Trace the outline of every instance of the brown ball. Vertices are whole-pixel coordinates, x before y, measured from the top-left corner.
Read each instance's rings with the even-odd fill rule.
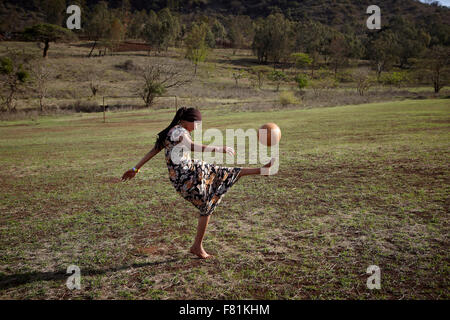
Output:
[[[261,144],[268,146],[276,145],[280,140],[281,138],[281,131],[279,127],[274,123],[266,123],[261,126],[258,130],[258,140],[259,140]]]

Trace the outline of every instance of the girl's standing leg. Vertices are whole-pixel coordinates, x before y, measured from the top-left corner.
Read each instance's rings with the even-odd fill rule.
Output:
[[[208,216],[200,216],[198,221],[197,234],[194,243],[190,249],[190,252],[196,255],[201,258],[206,259],[204,258],[212,257],[203,249],[202,243],[206,230],[210,218],[209,214]],[[239,174],[239,177],[247,175],[255,175],[261,173],[261,168],[242,168]],[[268,167],[272,166],[275,159],[273,157],[270,162],[262,167]]]
[[[196,255],[201,258],[205,259],[206,258],[211,257],[204,249],[202,245],[202,243],[205,233],[210,218],[209,214],[208,216],[200,216],[198,221],[197,234],[194,243],[190,249],[190,252]]]

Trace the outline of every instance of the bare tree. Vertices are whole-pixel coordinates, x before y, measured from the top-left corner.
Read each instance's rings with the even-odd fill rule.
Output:
[[[244,77],[244,74],[242,70],[240,69],[237,71],[233,72],[233,74],[232,75],[235,81],[235,85],[236,89],[238,87],[238,83],[239,79],[240,79]]]
[[[344,37],[340,36],[341,37],[335,37],[331,42],[329,46],[330,53],[331,57],[331,62],[334,72],[334,76],[336,79],[337,75],[338,68],[346,64],[348,60],[349,50],[348,45]]]
[[[362,96],[364,96],[365,92],[370,88],[373,83],[373,81],[371,77],[370,76],[370,72],[368,68],[360,68],[362,69],[357,69],[353,74],[354,81],[355,81],[357,85],[357,89],[358,93]]]
[[[34,82],[35,90],[39,99],[40,111],[44,111],[45,106],[44,101],[48,91],[48,83],[52,73],[44,62],[40,61],[32,67],[32,73],[34,78]]]
[[[92,97],[96,97],[96,94],[99,92],[101,83],[100,82],[100,81],[96,75],[93,75],[89,76],[89,86],[92,93]]]
[[[144,101],[147,107],[151,106],[155,98],[166,93],[168,89],[184,85],[192,81],[192,78],[187,78],[184,68],[180,68],[173,65],[155,64],[149,64],[142,68],[139,68],[138,72],[139,76],[143,82],[141,86],[137,91]]]

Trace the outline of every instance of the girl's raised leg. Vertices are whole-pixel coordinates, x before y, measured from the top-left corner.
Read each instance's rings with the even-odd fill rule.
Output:
[[[238,176],[241,177],[247,175],[257,175],[261,174],[261,168],[242,168]],[[263,166],[267,168],[272,166],[275,160],[275,158],[272,158],[270,162]]]

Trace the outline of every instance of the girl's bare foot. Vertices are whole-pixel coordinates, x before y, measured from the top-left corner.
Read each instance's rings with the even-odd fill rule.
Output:
[[[269,175],[269,168],[274,164],[275,160],[275,158],[272,158],[270,162],[267,163],[267,164],[260,168],[260,171],[262,175]]]
[[[272,158],[270,162],[269,162],[265,165],[262,167],[269,168],[273,165],[274,161],[275,163],[275,158]]]
[[[206,252],[203,248],[202,246],[198,247],[196,246],[192,246],[190,249],[190,253],[192,253],[198,256],[199,258],[204,259],[210,258],[213,257],[213,256],[207,253]]]

